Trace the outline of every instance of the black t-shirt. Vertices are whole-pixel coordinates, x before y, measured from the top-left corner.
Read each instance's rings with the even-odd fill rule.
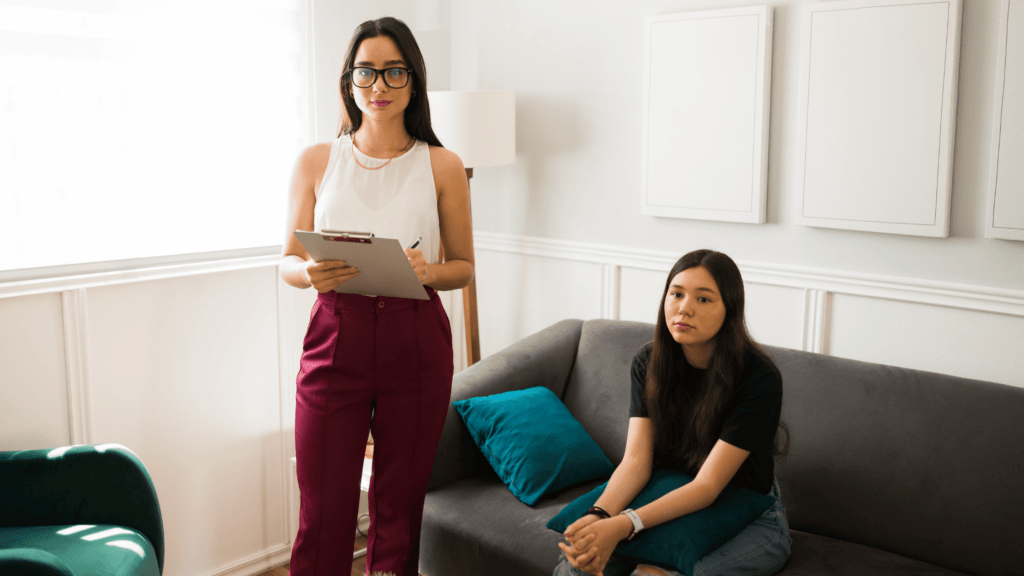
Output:
[[[732,445],[751,452],[729,483],[735,486],[748,488],[763,494],[769,494],[774,480],[774,465],[772,450],[780,419],[782,398],[782,379],[776,367],[752,352],[747,352],[739,381],[735,384],[732,403],[724,414],[720,439]],[[648,342],[634,357],[631,370],[632,383],[630,417],[649,417],[645,400],[646,376],[653,344]],[[687,364],[683,355],[679,368],[686,376],[682,383],[687,386],[698,386],[705,371]],[[675,463],[678,468],[683,469],[682,463]]]

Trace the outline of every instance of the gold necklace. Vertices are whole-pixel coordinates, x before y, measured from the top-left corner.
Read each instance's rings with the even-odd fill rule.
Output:
[[[383,164],[377,167],[371,168],[364,165],[359,161],[355,154],[356,146],[353,133],[350,137],[352,142],[352,156],[356,163],[363,168],[369,170],[379,170],[387,165],[397,156],[409,148],[414,141],[412,136],[406,146],[398,151]]]

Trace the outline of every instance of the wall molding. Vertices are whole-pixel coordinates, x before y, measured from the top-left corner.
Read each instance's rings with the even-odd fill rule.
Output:
[[[73,445],[92,443],[91,424],[89,400],[88,321],[86,293],[84,289],[61,291],[65,364],[66,375],[69,443]]]
[[[601,298],[602,318],[616,319],[620,319],[620,292],[621,266],[607,263],[601,263],[602,282]]]
[[[228,258],[201,262],[161,265],[124,270],[79,274],[71,274],[46,278],[0,282],[0,298],[6,298],[57,292],[63,292],[136,282],[165,279],[272,266],[277,266],[282,258],[278,253],[268,255]]]
[[[1024,291],[913,278],[737,260],[745,282],[832,293],[884,299],[1024,317]],[[666,273],[680,256],[676,253],[598,244],[476,231],[474,235],[475,247],[478,251],[500,252],[656,271]]]
[[[275,278],[275,293],[277,305],[278,365],[279,436],[281,449],[279,456],[282,492],[283,528],[286,535],[286,543],[292,541],[291,522],[293,511],[291,493],[293,480],[288,463],[287,436],[285,432],[288,428],[287,423],[292,416],[284,407],[290,406],[289,389],[286,383],[290,375],[294,379],[291,369],[293,365],[288,359],[296,345],[291,328],[297,321],[295,311],[286,298],[282,285],[287,286],[278,274]]]
[[[804,315],[802,345],[801,350],[823,354],[827,354],[828,320],[830,316],[830,309],[831,293],[820,290],[804,289]]]

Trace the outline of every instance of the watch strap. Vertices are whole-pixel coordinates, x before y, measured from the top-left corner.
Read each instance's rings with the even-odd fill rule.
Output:
[[[631,521],[633,529],[631,533],[627,538],[627,540],[632,540],[636,535],[638,533],[644,529],[644,527],[637,513],[633,510],[628,508],[619,513],[627,516]]]

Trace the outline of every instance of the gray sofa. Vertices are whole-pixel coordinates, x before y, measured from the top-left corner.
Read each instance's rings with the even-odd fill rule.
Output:
[[[777,461],[776,473],[792,530],[792,555],[782,575],[1024,575],[1024,390],[1015,387],[768,346],[784,378],[783,418],[791,429],[790,455]],[[543,499],[532,508],[518,501],[500,481],[476,447],[453,407],[448,414],[424,507],[420,572],[430,576],[549,576],[558,559],[560,535],[545,528],[545,523],[569,502],[602,482],[596,480]],[[529,337],[456,375],[453,390],[453,401],[542,385],[558,395],[614,464],[621,461],[625,445],[629,404],[629,366],[634,353],[653,336],[653,325],[635,322],[565,320]]]

